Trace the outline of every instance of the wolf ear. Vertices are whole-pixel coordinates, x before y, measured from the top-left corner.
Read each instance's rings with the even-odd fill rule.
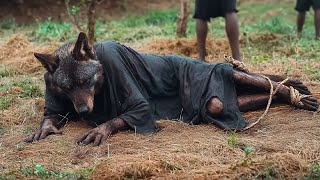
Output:
[[[41,63],[47,70],[50,73],[54,73],[57,68],[58,68],[59,62],[58,58],[50,54],[46,54],[34,53],[34,55]]]
[[[95,53],[92,46],[89,44],[87,35],[83,32],[80,32],[78,36],[78,38],[76,42],[73,51],[72,49],[72,54],[75,59],[80,61],[84,61],[89,59],[87,58],[94,59],[96,58]]]

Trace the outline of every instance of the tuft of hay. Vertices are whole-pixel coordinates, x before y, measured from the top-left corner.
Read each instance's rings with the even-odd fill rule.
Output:
[[[53,53],[53,51],[57,48],[58,44],[53,44],[45,46],[41,45],[34,45],[29,42],[26,37],[18,34],[13,36],[12,36],[8,41],[3,44],[5,45],[0,46],[0,64],[4,65],[19,74],[32,74],[41,72],[42,67],[40,63],[34,56],[34,52],[49,53]]]

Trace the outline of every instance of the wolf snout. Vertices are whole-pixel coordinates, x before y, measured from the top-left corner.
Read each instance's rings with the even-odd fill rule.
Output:
[[[87,105],[82,105],[84,106],[80,106],[79,111],[78,113],[82,116],[88,114],[89,113],[89,109]]]

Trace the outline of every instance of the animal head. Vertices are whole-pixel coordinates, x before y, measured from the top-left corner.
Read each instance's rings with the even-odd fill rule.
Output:
[[[75,109],[80,115],[84,115],[93,111],[94,96],[103,85],[104,81],[103,72],[103,68],[97,58],[94,48],[88,43],[88,39],[85,33],[81,32],[78,36],[76,43],[68,43],[63,45],[51,54],[46,54],[34,53],[35,57],[40,61],[47,71],[45,78],[47,84],[47,88],[51,88],[58,93],[62,93],[69,97],[73,104]]]

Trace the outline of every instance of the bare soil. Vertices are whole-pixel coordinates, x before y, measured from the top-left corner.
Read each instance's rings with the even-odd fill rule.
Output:
[[[32,144],[21,143],[25,136],[36,130],[39,125],[43,112],[44,102],[43,98],[25,99],[21,98],[16,100],[8,110],[1,111],[0,118],[0,126],[7,131],[0,138],[0,174],[7,176],[14,175],[19,179],[25,178],[19,169],[41,163],[46,169],[54,171],[72,172],[87,168],[94,168],[90,179],[124,179],[128,178],[167,179],[217,179],[262,178],[271,176],[280,179],[299,179],[308,174],[309,169],[313,163],[320,162],[320,114],[296,109],[285,105],[271,108],[266,118],[259,124],[248,131],[236,133],[222,131],[212,125],[189,125],[181,122],[164,120],[157,122],[162,131],[150,136],[137,135],[133,131],[121,132],[112,136],[104,145],[97,147],[85,146],[79,146],[74,143],[80,136],[91,128],[83,122],[69,122],[63,129],[63,135],[57,136],[50,136],[46,139]],[[36,78],[40,79],[44,71],[40,64],[33,56],[33,52],[51,53],[59,44],[41,45],[33,45],[20,35],[16,35],[0,46],[0,63],[15,71],[18,77],[25,75],[31,75]],[[137,48],[141,51],[160,54],[178,54],[192,57],[196,57],[196,47],[195,40],[177,39],[179,40],[157,39]],[[219,41],[209,41],[208,45],[210,61],[215,62],[222,62],[223,54],[228,54],[229,50],[227,42],[223,40]],[[285,73],[288,64],[285,65],[278,60],[271,63],[265,63],[257,65],[249,65],[250,70],[256,72],[279,74]],[[308,78],[294,61],[289,59],[289,64],[295,73],[290,75],[302,79],[310,88],[316,97],[320,99],[320,85]],[[263,112],[258,111],[244,114],[245,118],[250,122],[255,121]],[[256,43],[269,39],[276,41],[276,37],[265,36],[267,37],[255,37]],[[249,157],[245,158],[244,147],[251,147],[255,150]]]
[[[65,0],[54,0],[56,1],[48,0],[35,1],[33,0],[2,0],[0,3],[0,21],[9,18],[14,19],[17,23],[22,24],[26,24],[33,23],[50,18],[54,20],[63,21],[69,18],[66,9]],[[164,0],[116,0],[118,1],[110,0],[99,0],[96,11],[98,18],[107,20],[121,17],[125,15],[139,12],[140,14],[146,12],[153,10],[158,10],[179,7],[179,3],[174,1]],[[81,6],[80,1],[76,0],[70,0],[70,6],[75,5],[82,7],[80,15],[85,17],[86,10],[86,5]]]

